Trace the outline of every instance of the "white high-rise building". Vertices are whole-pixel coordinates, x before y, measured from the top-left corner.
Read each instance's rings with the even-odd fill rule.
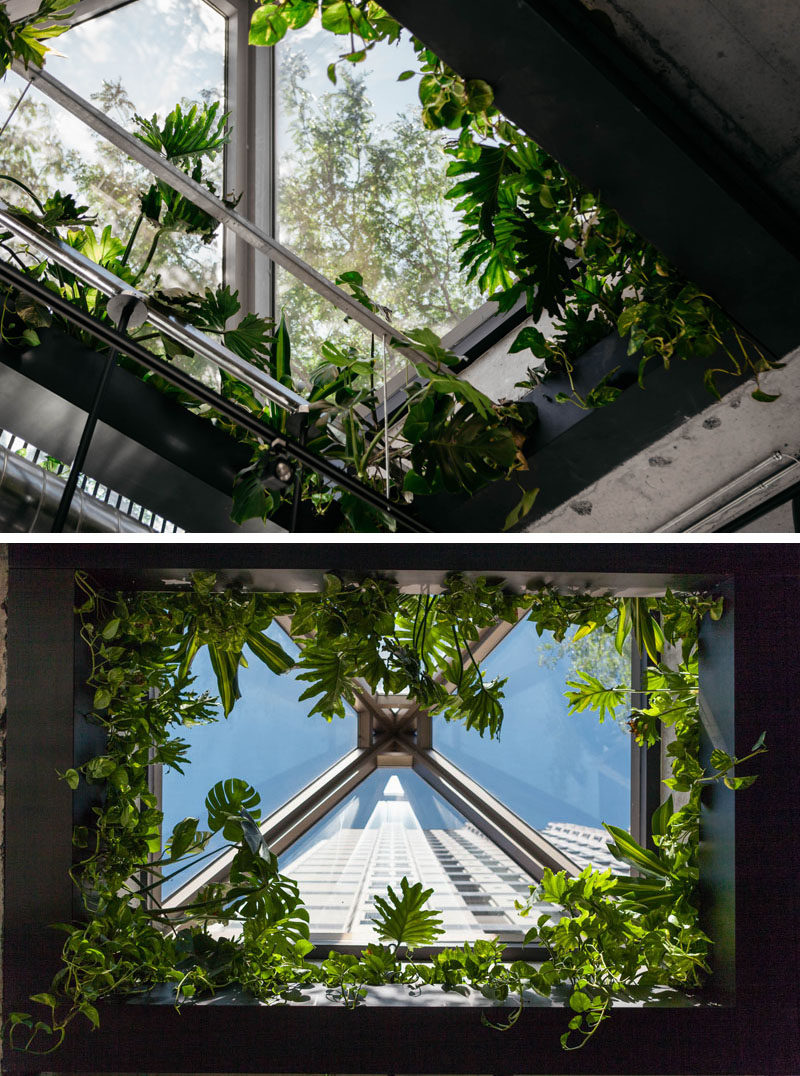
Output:
[[[365,944],[376,939],[371,925],[375,914],[374,895],[385,895],[388,884],[398,893],[402,876],[435,890],[428,904],[442,913],[444,933],[438,943],[457,943],[495,936],[517,942],[533,922],[518,915],[513,903],[527,899],[532,879],[492,842],[468,822],[453,828],[423,829],[403,786],[403,778],[394,773],[388,780],[363,829],[345,825],[319,838],[281,869],[297,881],[310,915],[312,939],[321,944],[348,943]]]

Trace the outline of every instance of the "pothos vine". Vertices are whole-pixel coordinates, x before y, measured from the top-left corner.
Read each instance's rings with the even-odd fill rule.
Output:
[[[698,762],[697,637],[702,618],[722,616],[721,598],[670,592],[656,599],[562,594],[551,588],[514,594],[485,579],[452,574],[438,594],[402,594],[392,580],[378,576],[354,580],[328,575],[320,594],[269,594],[217,589],[213,573],[197,573],[186,593],[101,594],[79,573],[77,613],[90,664],[87,683],[94,696],[87,720],[103,727],[107,738],[104,753],[58,775],[74,790],[84,781],[104,794],[89,823],[75,826],[72,877],[84,904],[81,920],[55,925],[66,934],[61,965],[47,990],[30,997],[48,1016],[12,1011],[5,1026],[14,1047],[43,1054],[59,1047],[71,1022],[80,1015],[97,1028],[101,1000],[171,986],[176,1004],[235,985],[264,1003],[306,1000],[305,989],[318,983],[349,1007],[357,1006],[370,987],[389,983],[469,993],[470,988],[500,1005],[515,996],[517,1005],[503,1023],[483,1022],[506,1030],[519,1019],[528,992],[565,999],[572,1013],[561,1043],[571,1050],[591,1039],[617,999],[645,999],[662,988],[696,989],[707,972],[710,940],[698,926],[698,822],[702,789],[721,780],[731,791],[753,783],[755,776],[734,776],[734,767],[764,752],[764,734],[743,759],[715,751],[707,774]],[[194,691],[190,669],[197,652],[207,646],[226,717],[238,696],[237,670],[254,657],[278,674],[293,666],[309,685],[302,695],[330,722],[362,678],[392,693],[407,691],[433,711],[495,737],[502,726],[502,681],[487,682],[470,649],[481,629],[502,619],[513,622],[522,614],[560,641],[568,634],[611,633],[620,652],[629,637],[651,657],[647,706],[629,711],[626,687],[603,684],[586,671],[566,686],[571,713],[594,710],[602,720],[620,708],[631,713],[630,727],[639,744],[656,742],[662,725],[672,727],[670,793],[652,817],[653,851],[617,827],[606,825],[613,855],[639,872],[635,877],[587,868],[576,877],[547,869],[519,911],[528,915],[539,900],[561,907],[560,919],[541,914],[524,939],[547,949],[545,962],[504,961],[504,946],[496,938],[439,950],[422,962],[412,952],[442,934],[440,914],[427,906],[433,891],[407,879],[376,898],[375,942],[356,955],[332,951],[321,961],[310,960],[309,917],[295,882],[282,874],[259,829],[259,795],[241,778],[222,778],[205,798],[210,830],[201,832],[197,817],[185,817],[162,841],[162,813],[147,781],[154,762],[181,771],[189,761],[180,728],[217,719],[215,698]],[[162,883],[203,863],[211,835],[220,831],[234,854],[228,880],[206,885],[183,905],[166,907],[156,898]],[[274,617],[289,616],[300,654],[296,662],[265,633]],[[682,647],[678,669],[660,659],[666,643]],[[211,927],[233,923],[242,929],[236,938],[215,935]],[[673,792],[684,793],[676,809]]]

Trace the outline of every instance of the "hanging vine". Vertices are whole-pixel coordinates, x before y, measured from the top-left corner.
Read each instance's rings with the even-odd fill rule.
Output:
[[[765,751],[763,735],[744,759],[714,752],[710,774],[698,763],[697,634],[704,615],[722,616],[722,599],[694,594],[632,599],[560,594],[553,588],[514,594],[484,580],[451,575],[440,594],[402,594],[391,580],[376,576],[351,581],[327,575],[322,594],[250,594],[216,589],[214,573],[199,573],[186,593],[100,594],[79,574],[81,635],[89,653],[93,707],[87,719],[102,726],[108,739],[102,754],[59,775],[74,790],[84,781],[104,792],[91,824],[76,826],[73,839],[78,857],[71,874],[85,906],[81,921],[56,925],[66,933],[61,966],[48,989],[30,999],[49,1013],[46,1018],[15,1010],[5,1023],[13,1047],[36,1052],[55,1050],[78,1015],[99,1026],[99,1000],[170,986],[177,1003],[236,985],[263,1002],[305,1001],[304,988],[320,983],[350,1008],[362,1001],[368,987],[388,982],[468,993],[470,988],[499,1004],[518,998],[502,1029],[518,1021],[528,992],[565,999],[573,1013],[561,1042],[571,1050],[593,1035],[618,998],[646,1000],[658,988],[696,989],[707,972],[708,938],[698,926],[697,865],[700,796],[705,785],[722,780],[729,789],[746,787],[756,776],[734,776],[734,768]],[[526,915],[537,900],[551,901],[564,911],[560,919],[541,915],[524,940],[545,946],[550,956],[543,964],[505,960],[499,940],[443,948],[423,963],[413,960],[413,948],[434,942],[442,927],[439,913],[426,907],[433,891],[407,879],[377,898],[376,941],[357,955],[332,952],[320,962],[310,961],[309,919],[295,882],[283,876],[259,829],[259,793],[240,778],[220,779],[205,799],[210,831],[200,831],[198,817],[183,818],[162,842],[162,813],[147,781],[153,762],[182,771],[189,760],[180,728],[217,719],[214,697],[194,691],[190,664],[203,647],[208,647],[226,716],[236,699],[236,669],[256,658],[278,673],[293,665],[291,657],[263,633],[277,615],[289,615],[301,654],[293,666],[310,685],[302,697],[318,699],[312,710],[332,721],[360,676],[391,691],[407,690],[431,708],[493,737],[502,724],[502,683],[487,683],[476,661],[465,661],[466,645],[487,625],[527,615],[541,633],[612,633],[620,650],[629,635],[657,661],[665,641],[682,644],[683,660],[678,670],[657,663],[648,675],[648,706],[632,712],[631,728],[639,743],[655,741],[662,723],[675,729],[669,788],[688,794],[678,810],[669,796],[653,817],[654,852],[639,846],[626,832],[607,824],[612,855],[640,871],[640,878],[585,868],[576,879],[548,870],[520,909]],[[203,887],[183,905],[164,907],[156,898],[160,884],[203,863],[212,834],[221,832],[233,855],[228,879]],[[573,712],[629,710],[625,687],[597,685],[584,673],[566,692]],[[237,939],[212,935],[210,926],[231,923],[242,926]],[[458,685],[448,696],[442,680]]]
[[[534,321],[547,312],[554,326],[546,334],[532,325],[521,329],[509,351],[527,353],[532,361],[524,387],[534,387],[552,372],[566,375],[573,390],[563,398],[583,408],[608,405],[622,392],[611,373],[583,397],[574,389],[573,374],[582,354],[613,329],[629,341],[629,353],[639,355],[639,381],[654,358],[668,368],[673,360],[696,360],[707,388],[717,396],[716,377],[723,373],[756,379],[753,397],[766,403],[776,398],[761,390],[758,375],[779,365],[739,331],[712,297],[680,274],[661,253],[624,223],[618,213],[578,182],[573,175],[496,109],[492,87],[480,78],[463,79],[418,38],[411,36],[418,69],[402,72],[400,79],[418,78],[423,126],[454,132],[446,151],[453,159],[448,173],[456,180],[449,194],[461,216],[461,266],[501,311],[510,310],[522,297]],[[266,0],[253,13],[250,44],[272,47],[319,15],[322,28],[340,39],[343,53],[327,70],[334,83],[338,65],[362,63],[379,43],[394,44],[404,32],[402,25],[373,0]]]

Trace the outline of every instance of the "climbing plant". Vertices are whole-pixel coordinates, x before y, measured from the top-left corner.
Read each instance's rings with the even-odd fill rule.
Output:
[[[449,193],[461,216],[461,266],[501,311],[510,310],[521,298],[534,320],[548,313],[553,327],[545,333],[531,325],[520,330],[510,350],[527,354],[531,363],[525,385],[531,388],[555,371],[568,377],[573,390],[562,397],[584,408],[611,404],[622,390],[611,373],[583,397],[574,389],[573,376],[578,359],[590,346],[614,329],[629,342],[629,353],[639,355],[639,380],[653,358],[668,367],[673,360],[696,360],[708,389],[719,396],[714,378],[723,373],[756,378],[753,397],[764,402],[774,399],[758,385],[759,374],[778,365],[739,331],[711,296],[681,275],[660,252],[630,228],[602,198],[582,186],[571,173],[496,109],[492,87],[480,78],[463,79],[420,40],[411,35],[418,70],[404,70],[399,79],[418,78],[422,121],[427,128],[452,130],[450,175],[455,181]],[[319,15],[322,28],[341,40],[342,54],[327,70],[333,82],[338,66],[363,62],[379,43],[394,44],[404,32],[402,25],[373,0],[266,0],[253,14],[249,39],[253,45],[272,46]]]
[[[85,781],[102,794],[90,823],[76,826],[74,878],[85,912],[76,922],[55,925],[66,934],[61,965],[48,989],[30,997],[47,1015],[13,1011],[4,1025],[14,1047],[42,1053],[57,1048],[77,1015],[98,1027],[100,999],[142,993],[166,983],[179,1003],[235,985],[263,1002],[304,1001],[306,988],[319,983],[350,1008],[359,1004],[369,987],[389,982],[468,994],[470,989],[501,1005],[512,995],[518,1003],[504,1023],[484,1022],[506,1030],[519,1020],[528,991],[565,1000],[573,1014],[561,1042],[571,1050],[593,1036],[617,999],[645,999],[660,987],[694,990],[708,971],[709,939],[698,926],[698,819],[702,787],[722,781],[731,791],[753,783],[755,775],[736,776],[733,769],[765,751],[763,735],[743,759],[715,751],[707,774],[698,762],[697,636],[702,617],[723,615],[721,598],[669,592],[658,598],[564,595],[552,588],[513,594],[497,584],[453,574],[439,593],[403,594],[389,578],[327,576],[319,594],[257,593],[218,589],[213,573],[197,573],[190,590],[180,593],[102,594],[78,574],[78,615],[89,662],[88,686],[94,698],[87,720],[103,727],[107,742],[101,754],[58,775],[74,790]],[[320,961],[311,960],[308,917],[295,882],[283,875],[261,833],[259,793],[238,777],[221,777],[205,798],[209,831],[200,830],[198,817],[187,817],[162,836],[162,813],[147,780],[153,762],[182,771],[190,761],[180,728],[217,719],[213,697],[193,690],[191,662],[207,646],[226,716],[236,702],[236,670],[255,658],[279,674],[293,661],[265,632],[276,615],[289,616],[300,654],[294,665],[309,686],[301,697],[318,700],[311,710],[333,721],[359,676],[392,692],[406,689],[429,707],[484,734],[498,736],[502,721],[502,683],[487,684],[469,649],[482,626],[524,615],[557,638],[594,632],[612,634],[620,649],[628,636],[653,656],[647,707],[633,711],[630,729],[640,743],[653,742],[662,724],[673,727],[671,790],[685,794],[680,808],[667,796],[653,817],[654,852],[642,847],[623,830],[607,824],[612,855],[640,872],[637,877],[586,868],[576,878],[547,870],[521,911],[544,899],[563,909],[559,919],[541,916],[525,937],[548,951],[544,964],[504,960],[504,946],[496,939],[443,948],[424,961],[414,959],[414,948],[433,943],[441,930],[441,916],[427,905],[433,892],[408,878],[376,899],[375,942],[358,954],[331,953]],[[213,833],[221,833],[233,855],[228,879],[204,886],[183,904],[164,906],[157,897],[162,882],[200,867]],[[626,688],[597,684],[585,673],[566,692],[573,711],[627,709]],[[659,661],[665,641],[682,644],[683,660],[676,670]],[[234,923],[242,930],[233,938],[211,932],[213,925]],[[447,700],[443,680],[455,685]]]

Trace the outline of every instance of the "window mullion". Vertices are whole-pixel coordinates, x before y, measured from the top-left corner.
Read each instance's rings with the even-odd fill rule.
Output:
[[[437,751],[410,747],[415,771],[455,808],[537,881],[541,879],[545,867],[566,871],[571,877],[579,874],[579,868],[569,857],[512,812],[480,785]]]

